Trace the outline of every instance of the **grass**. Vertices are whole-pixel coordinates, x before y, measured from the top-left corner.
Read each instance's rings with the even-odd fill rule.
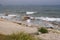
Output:
[[[38,40],[38,39],[31,35],[21,32],[21,33],[14,34],[14,33],[10,35],[6,35],[0,34],[0,40]]]
[[[39,32],[44,33],[48,33],[48,30],[46,28],[42,27],[38,29]]]

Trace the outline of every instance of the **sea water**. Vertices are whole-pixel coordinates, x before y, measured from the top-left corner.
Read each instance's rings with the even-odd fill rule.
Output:
[[[39,19],[49,21],[56,21],[60,22],[60,5],[24,5],[26,6],[22,5],[9,5],[5,6],[0,6],[0,17],[1,15],[6,13],[15,15],[20,16],[16,18],[21,19],[22,16],[26,15],[26,12],[34,12],[34,14],[29,14],[29,16],[36,17],[34,18]],[[35,14],[35,12],[36,12],[36,13]]]

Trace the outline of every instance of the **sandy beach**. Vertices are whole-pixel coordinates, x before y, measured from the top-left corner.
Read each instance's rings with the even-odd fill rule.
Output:
[[[44,40],[59,40],[60,38],[60,31],[58,30],[52,29],[48,29],[49,32],[48,33],[36,35],[35,33],[38,33],[38,28],[36,27],[29,27],[24,25],[20,25],[16,22],[9,21],[5,19],[0,19],[0,34],[5,34],[6,35],[14,33],[23,32],[30,34],[34,35],[33,34],[36,36],[37,39],[37,37]],[[23,23],[22,21],[21,23]]]
[[[36,33],[37,32],[37,28],[33,27],[28,27],[21,25],[18,24],[10,21],[8,21],[4,19],[0,19],[0,35],[1,33],[4,34],[9,34],[19,32],[23,32],[32,33]]]

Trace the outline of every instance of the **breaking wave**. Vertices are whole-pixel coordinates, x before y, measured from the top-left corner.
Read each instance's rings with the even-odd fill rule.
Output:
[[[55,21],[60,22],[60,18],[56,18],[50,17],[35,17],[35,19],[39,19],[49,21]]]

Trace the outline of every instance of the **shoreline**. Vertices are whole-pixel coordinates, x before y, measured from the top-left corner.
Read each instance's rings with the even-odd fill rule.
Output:
[[[33,25],[29,26],[33,29],[34,28],[38,29],[36,28],[44,27],[48,28],[52,27],[53,29],[57,29],[57,31],[59,27],[58,25],[54,25],[53,23],[46,21],[42,20],[38,22],[40,23],[39,24],[35,24],[32,22],[31,24]],[[7,21],[6,27],[8,25],[9,27],[9,23],[13,23],[12,28],[14,26],[17,27],[16,24],[19,26],[21,26],[30,27],[28,26],[27,25],[26,21],[22,21],[14,20],[9,20],[4,18],[0,18],[0,22],[6,22],[2,24],[3,25],[4,24],[4,26]],[[10,24],[10,26],[11,26],[11,25]],[[13,30],[14,29],[12,29],[12,30]],[[58,27],[58,28],[57,28],[57,27]]]

